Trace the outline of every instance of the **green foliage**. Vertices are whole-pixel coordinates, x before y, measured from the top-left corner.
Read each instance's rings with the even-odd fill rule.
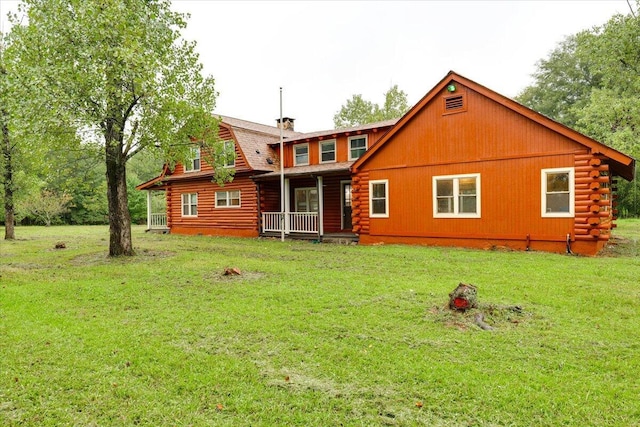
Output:
[[[49,226],[58,221],[61,215],[68,211],[68,206],[72,199],[71,195],[64,193],[56,193],[45,189],[42,193],[32,195],[19,204],[18,210],[23,212],[23,216],[31,216],[37,223]]]
[[[27,15],[27,25],[21,25],[15,17],[12,40],[23,84],[34,107],[26,109],[26,117],[31,123],[40,119],[34,112],[47,109],[53,113],[59,127],[71,127],[87,142],[101,141],[106,169],[110,233],[109,255],[132,255],[126,173],[127,162],[148,147],[158,147],[167,162],[179,161],[188,155],[190,145],[194,139],[213,150],[218,142],[217,121],[212,115],[217,95],[212,77],[204,77],[194,43],[183,40],[180,33],[186,26],[186,16],[171,11],[169,0],[112,0],[99,2],[80,0],[22,0],[19,10]],[[216,169],[224,179],[229,179],[230,173],[222,167]]]
[[[560,43],[558,47],[552,51],[547,59],[540,60],[537,64],[537,70],[533,75],[535,83],[523,90],[516,99],[520,102],[541,113],[571,127],[576,125],[581,110],[588,102],[592,88],[600,86],[602,79],[601,73],[594,66],[594,59],[586,50],[586,46],[590,45],[591,40],[595,37],[591,31],[584,31],[574,35],[570,36]]]
[[[620,257],[592,258],[532,252],[510,252],[400,246],[345,246],[299,242],[150,234],[134,226],[137,258],[105,258],[104,227],[20,227],[21,240],[2,244],[0,263],[2,282],[0,369],[4,383],[0,390],[0,424],[8,426],[111,425],[173,426],[341,426],[633,426],[639,418],[638,395],[640,301],[637,297],[640,272],[640,220],[624,220],[613,233],[628,240],[629,251]],[[479,308],[494,331],[482,331],[473,322],[475,309],[464,315],[447,310],[448,294],[462,281],[477,286]],[[242,276],[223,277],[226,267],[238,267]],[[522,314],[503,309],[515,305],[522,307]],[[66,249],[53,250],[58,241],[66,242]]]
[[[382,107],[369,101],[363,99],[361,94],[353,95],[352,99],[348,100],[334,116],[334,126],[337,128],[343,128],[356,126],[381,121],[398,118],[405,114],[409,109],[407,98],[407,94],[395,85],[384,94],[385,101]]]
[[[555,49],[548,58],[540,61],[534,77],[534,84],[526,88],[517,98],[522,103],[587,135],[635,158],[640,159],[640,15],[636,12],[625,15],[616,15],[602,26],[570,36]],[[619,184],[619,209],[622,215],[640,216],[640,180],[636,178],[633,182]],[[640,5],[637,1],[636,8]]]

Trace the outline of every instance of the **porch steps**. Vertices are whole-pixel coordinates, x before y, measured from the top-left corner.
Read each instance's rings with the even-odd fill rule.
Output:
[[[344,233],[325,234],[320,240],[317,234],[301,233],[291,233],[285,236],[285,240],[305,240],[309,241],[334,244],[344,244],[346,245],[358,243],[358,237],[352,234]],[[281,236],[279,232],[264,232],[259,236],[266,238],[280,238]]]
[[[161,234],[169,234],[170,230],[169,228],[154,228],[150,229],[146,229],[145,231],[146,233]]]

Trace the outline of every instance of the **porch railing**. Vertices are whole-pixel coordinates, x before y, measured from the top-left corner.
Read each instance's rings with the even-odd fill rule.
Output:
[[[167,224],[167,217],[165,213],[153,213],[150,217],[150,227],[151,229],[158,228],[166,228]]]
[[[285,232],[290,233],[318,233],[318,212],[291,212],[286,214],[288,219],[285,224]],[[278,212],[263,212],[262,216],[263,232],[281,232],[281,225],[282,213]]]

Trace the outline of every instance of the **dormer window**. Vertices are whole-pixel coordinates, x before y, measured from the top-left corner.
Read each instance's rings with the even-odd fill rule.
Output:
[[[199,171],[201,167],[200,154],[200,148],[198,147],[191,148],[191,152],[189,157],[185,163],[184,168],[185,172],[190,172]]]
[[[293,145],[294,155],[294,166],[309,165],[309,146],[310,145],[306,144]]]
[[[236,157],[234,141],[230,140],[228,141],[224,141],[223,149],[223,153],[224,159],[223,164],[225,168],[231,168],[235,166],[235,161]]]

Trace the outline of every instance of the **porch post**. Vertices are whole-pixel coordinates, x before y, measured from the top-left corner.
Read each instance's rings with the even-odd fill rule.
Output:
[[[151,230],[152,228],[152,192],[151,190],[147,190],[147,230]]]
[[[288,234],[290,233],[290,214],[289,216],[290,210],[290,180],[286,177],[284,181],[284,186],[285,194],[283,195],[284,199],[284,203],[285,209],[284,213],[285,219],[285,233]]]
[[[318,232],[319,238],[323,238],[322,237],[324,233],[323,226],[323,176],[317,176],[317,181],[318,203]]]

